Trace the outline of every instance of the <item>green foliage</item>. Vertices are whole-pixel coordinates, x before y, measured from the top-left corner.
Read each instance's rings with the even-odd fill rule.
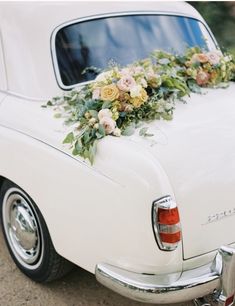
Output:
[[[160,51],[154,51],[149,58],[137,62],[126,67],[124,72],[123,68],[115,66],[99,75],[94,82],[77,90],[73,90],[60,97],[55,97],[42,107],[53,107],[55,111],[54,117],[63,118],[65,122],[72,130],[64,139],[63,143],[69,145],[73,154],[89,160],[93,164],[97,149],[97,142],[108,135],[119,136],[129,136],[135,133],[136,128],[140,126],[142,122],[149,122],[155,120],[172,120],[176,101],[183,100],[184,96],[189,96],[190,92],[201,93],[201,87],[228,87],[229,81],[235,79],[235,64],[230,55],[222,56],[218,51],[205,53],[197,47],[186,50],[185,55],[176,55]],[[140,137],[150,137],[154,135],[149,133],[147,127],[142,127],[139,131]]]

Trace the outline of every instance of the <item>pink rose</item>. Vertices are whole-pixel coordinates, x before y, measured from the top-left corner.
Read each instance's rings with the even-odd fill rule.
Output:
[[[207,54],[208,60],[211,65],[217,65],[220,61],[222,55],[220,51],[214,51],[212,52],[208,52]]]
[[[92,99],[99,99],[100,97],[100,88],[96,88],[96,90],[95,88],[92,94]]]
[[[125,68],[121,69],[120,73],[121,73],[122,76],[129,76],[132,72],[130,68]]]
[[[143,67],[139,66],[135,67],[133,67],[133,70],[134,74],[140,74],[144,72],[144,71]]]
[[[110,134],[114,132],[116,125],[116,123],[112,118],[108,117],[104,117],[100,120],[100,124],[103,125],[103,126],[105,130],[106,134]]]
[[[202,85],[206,85],[208,83],[210,76],[207,72],[201,71],[199,71],[196,77],[196,80],[197,84],[201,86]]]
[[[136,85],[136,83],[133,77],[127,75],[125,76],[124,76],[118,81],[117,86],[119,89],[125,92],[131,91],[130,90],[131,88]]]

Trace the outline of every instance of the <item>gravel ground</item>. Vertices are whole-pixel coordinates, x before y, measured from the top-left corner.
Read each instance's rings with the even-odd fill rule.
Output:
[[[9,256],[0,228],[0,306],[51,306],[77,306],[81,305],[86,306],[104,305],[117,306],[146,306],[146,304],[132,301],[117,294],[104,287],[98,283],[93,275],[80,268],[76,268],[68,275],[62,279],[49,284],[43,285],[32,282],[19,271]],[[177,306],[193,306],[192,302],[181,304],[177,304]]]

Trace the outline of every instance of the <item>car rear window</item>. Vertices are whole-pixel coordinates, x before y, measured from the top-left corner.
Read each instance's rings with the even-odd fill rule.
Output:
[[[159,15],[130,15],[126,16],[116,16],[89,20],[74,23],[59,29],[55,36],[54,47],[55,58],[54,59],[57,70],[59,82],[62,87],[71,87],[80,83],[90,81],[96,77],[97,71],[93,67],[102,69],[113,63],[121,65],[125,65],[137,60],[144,58],[151,52],[156,49],[160,49],[166,51],[181,53],[188,47],[198,46],[207,50],[215,49],[215,45],[211,36],[203,24],[199,21],[195,19],[181,16]]]

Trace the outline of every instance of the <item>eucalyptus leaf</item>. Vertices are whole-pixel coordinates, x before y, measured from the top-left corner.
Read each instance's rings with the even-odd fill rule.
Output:
[[[63,144],[68,144],[66,143],[70,144],[73,143],[75,138],[74,139],[74,134],[75,133],[71,132],[68,134],[67,135],[63,141]]]
[[[102,105],[102,109],[106,109],[111,107],[112,103],[111,101],[105,101]]]
[[[98,119],[98,112],[95,110],[89,110],[90,115],[95,118]]]
[[[54,116],[54,118],[61,118],[62,116],[62,114],[60,113],[55,113]]]
[[[101,136],[102,135],[103,138],[106,134],[104,127],[100,124],[99,127],[98,132]]]
[[[126,136],[130,136],[134,134],[135,132],[135,127],[132,125],[131,125],[127,127],[122,131],[122,135]]]
[[[49,100],[46,105],[49,106],[53,106],[53,103]]]

